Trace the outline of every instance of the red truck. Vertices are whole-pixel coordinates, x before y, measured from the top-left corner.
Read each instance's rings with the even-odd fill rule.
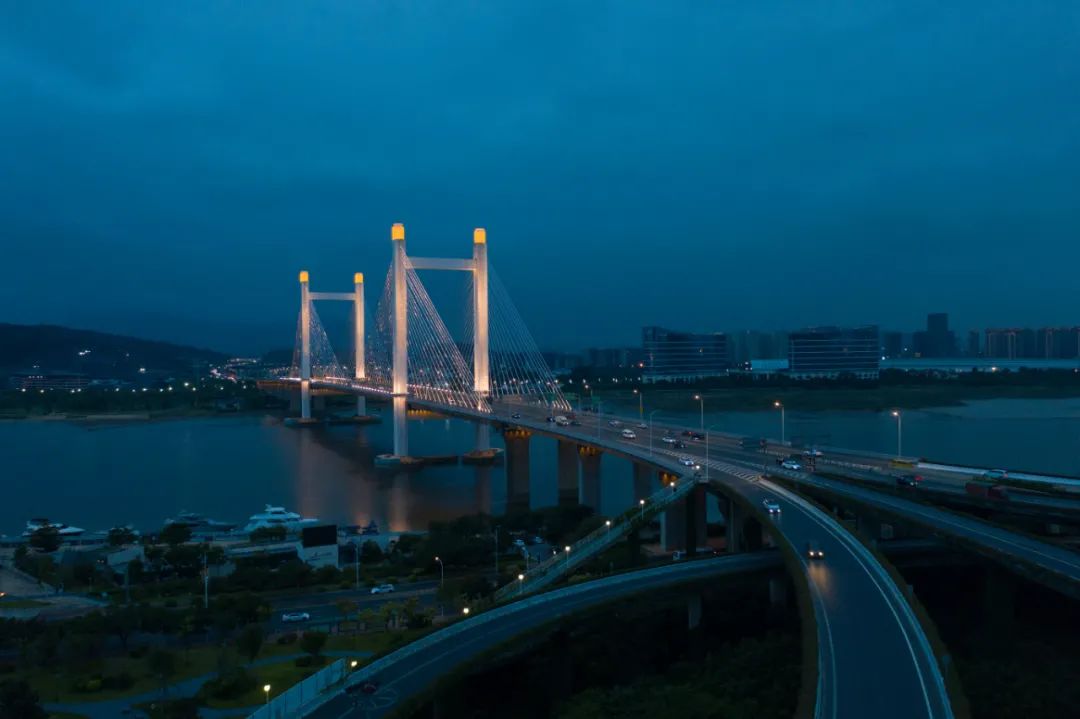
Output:
[[[983,482],[971,481],[966,483],[965,488],[966,493],[972,496],[990,500],[1007,501],[1009,498],[1007,488],[1003,485],[995,485]]]

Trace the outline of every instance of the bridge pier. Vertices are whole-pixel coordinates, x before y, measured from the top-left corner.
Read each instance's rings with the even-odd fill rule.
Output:
[[[707,537],[706,494],[704,485],[699,485],[689,492],[684,501],[686,505],[686,546],[688,555],[695,556],[698,548],[705,545]]]
[[[485,451],[491,449],[490,432],[490,425],[484,422],[477,422],[475,425],[475,451]]]
[[[725,521],[725,544],[727,553],[735,553],[743,551],[743,545],[744,513],[740,506],[733,500],[727,497],[721,497],[721,506]]]
[[[560,439],[557,443],[557,503],[560,507],[576,504],[579,499],[579,465],[578,452],[576,443]]]
[[[648,498],[653,492],[652,487],[653,469],[647,465],[639,463],[633,463],[634,501]]]
[[[687,529],[686,502],[676,502],[668,506],[660,515],[661,543],[662,549],[666,552],[686,550]]]
[[[407,397],[403,395],[396,395],[392,397],[393,413],[393,454],[397,457],[407,457],[409,450],[408,443],[407,420]]]
[[[506,512],[528,511],[530,502],[530,445],[531,431],[515,427],[505,429],[503,433],[506,451],[507,499]]]
[[[601,451],[595,447],[584,445],[578,445],[578,451],[581,468],[579,499],[580,504],[591,507],[599,513],[601,500]]]

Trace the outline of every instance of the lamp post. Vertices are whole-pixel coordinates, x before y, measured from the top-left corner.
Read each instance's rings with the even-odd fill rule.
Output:
[[[890,414],[897,419],[897,458],[902,457],[902,413],[898,410],[893,410]]]
[[[650,412],[649,417],[648,423],[649,427],[649,451],[650,455],[653,454],[653,415],[654,415],[661,410],[654,410]]]
[[[699,401],[700,405],[700,427],[702,432],[704,432],[704,399],[702,395],[694,395],[695,400]]]
[[[358,661],[354,659],[355,660],[351,660],[350,665],[350,669],[355,670],[358,665]]]
[[[610,519],[606,519],[608,520],[605,520],[605,525],[607,530],[607,534],[610,534],[610,530],[612,525],[612,523]]]
[[[440,588],[442,588],[444,584],[444,566],[443,562],[440,557],[437,556],[433,559],[440,565]]]
[[[566,566],[568,569],[571,548],[568,544],[564,548],[566,556]]]
[[[781,444],[786,446],[786,433],[785,410],[784,405],[779,401],[775,401],[773,406],[780,410],[781,422]]]
[[[634,389],[633,393],[639,396],[639,420],[644,419],[643,406],[643,393],[638,389]]]
[[[640,513],[639,520],[643,520],[643,516],[644,508],[646,502],[644,498],[639,500]]]
[[[269,695],[271,688],[271,684],[265,684],[263,687],[265,698],[265,703],[268,704],[269,702]]]
[[[464,607],[463,610],[463,614],[466,616],[468,616],[470,612],[470,608],[468,607]]]
[[[518,574],[519,588],[519,596],[523,595],[523,582],[525,575],[520,573]]]

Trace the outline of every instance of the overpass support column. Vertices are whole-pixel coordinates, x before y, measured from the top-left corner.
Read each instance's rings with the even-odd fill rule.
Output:
[[[601,473],[600,469],[601,451],[596,447],[585,445],[578,445],[578,453],[580,458],[581,470],[579,497],[579,504],[591,507],[599,513],[601,500]]]
[[[688,629],[692,630],[696,629],[700,626],[702,615],[702,595],[698,592],[693,592],[687,596]]]
[[[365,336],[364,293],[363,273],[354,273],[354,378],[358,380],[366,380]],[[356,413],[358,417],[366,416],[366,398],[358,393],[356,400]]]
[[[639,463],[633,463],[634,501],[648,498],[652,493],[652,482],[653,472],[652,468],[647,465]]]
[[[530,442],[531,432],[521,428],[508,428],[503,432],[506,450],[507,502],[506,510],[509,515],[512,511],[529,510],[530,488]]]
[[[688,533],[687,528],[687,513],[688,505],[686,501],[676,501],[667,507],[660,515],[661,535],[661,546],[664,551],[686,550]],[[659,474],[661,488],[670,486],[673,482],[677,481],[677,476],[662,472]]]
[[[743,511],[735,501],[729,498],[724,498],[725,534],[726,550],[729,554],[743,551],[743,526],[744,522]]]
[[[301,419],[306,420],[311,419],[311,396],[310,391],[311,369],[311,347],[310,334],[311,308],[309,292],[309,273],[301,270],[299,277],[301,292],[301,337],[300,360],[301,400]]]
[[[698,548],[704,546],[706,542],[706,495],[704,485],[699,485],[689,492],[684,501],[686,506],[686,535],[685,544],[688,555],[692,556],[696,554]]]
[[[579,463],[577,445],[572,442],[559,439],[557,443],[557,466],[558,498],[557,503],[561,506],[577,504],[579,497]]]
[[[392,315],[392,380],[394,424],[394,454],[399,457],[408,456],[407,420],[408,369],[407,274],[407,262],[404,225],[395,222],[391,230],[392,246],[392,296],[393,300]]]

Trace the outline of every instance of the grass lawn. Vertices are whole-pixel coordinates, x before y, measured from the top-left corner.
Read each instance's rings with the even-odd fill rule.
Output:
[[[55,712],[48,715],[49,719],[87,719],[85,715],[67,712]]]

